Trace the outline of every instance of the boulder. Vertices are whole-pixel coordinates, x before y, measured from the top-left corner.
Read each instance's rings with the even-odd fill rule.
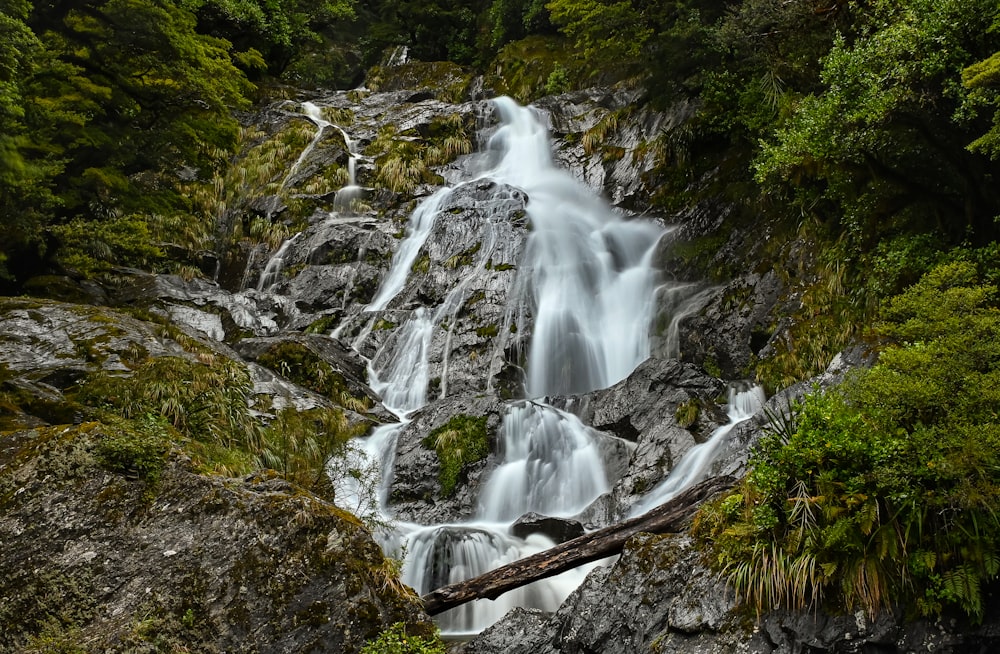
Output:
[[[579,521],[542,515],[535,513],[527,513],[519,518],[511,527],[511,534],[522,539],[532,534],[541,534],[548,537],[557,544],[573,539],[584,534],[584,527]]]
[[[182,455],[172,454],[155,480],[106,455],[118,436],[97,422],[73,426],[44,427],[4,434],[0,440],[0,581],[1,653],[68,650],[86,642],[87,651],[117,652],[157,650],[213,652],[358,652],[364,643],[395,622],[406,622],[414,633],[433,631],[414,594],[397,583],[393,569],[365,527],[355,517],[277,478],[262,474],[243,480],[200,475]]]

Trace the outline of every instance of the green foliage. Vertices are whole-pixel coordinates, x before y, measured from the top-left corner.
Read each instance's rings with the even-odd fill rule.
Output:
[[[151,415],[145,415],[129,423],[118,421],[111,421],[98,444],[97,455],[102,464],[112,470],[129,475],[135,475],[151,486],[155,485],[161,475],[170,443],[166,423],[162,418]]]
[[[411,193],[419,183],[433,183],[441,179],[431,171],[431,167],[443,165],[462,155],[472,153],[472,140],[469,133],[471,127],[460,113],[441,116],[437,116],[428,123],[399,134],[393,125],[385,126],[365,150],[368,155],[376,157],[376,185],[398,193]]]
[[[956,607],[977,620],[983,613],[982,588],[1000,572],[1000,494],[1000,430],[997,419],[1000,376],[1000,317],[995,286],[981,284],[975,265],[962,261],[939,265],[886,305],[881,332],[893,340],[873,368],[855,375],[838,388],[808,396],[793,421],[762,440],[752,456],[752,470],[736,493],[704,510],[698,529],[712,540],[716,560],[742,598],[759,611],[776,607],[800,608],[822,604],[848,610],[859,607],[873,614],[898,602],[923,615],[937,615],[947,607]]]
[[[612,62],[636,62],[646,44],[654,34],[654,29],[638,7],[626,0],[619,1],[597,0],[551,0],[548,5],[552,20],[573,41],[587,60],[606,65]]]
[[[490,25],[490,46],[495,49],[499,48],[512,41],[518,40],[532,34],[547,33],[553,30],[550,20],[545,0],[494,0],[487,11]]]
[[[335,459],[344,459],[348,441],[364,432],[365,425],[350,425],[341,411],[322,408],[300,411],[293,407],[286,407],[277,413],[276,417],[269,423],[262,436],[260,449],[255,453],[256,464],[260,467],[275,470],[285,478],[331,501],[336,499],[334,485],[328,473],[329,468]]]
[[[344,376],[305,345],[294,342],[283,342],[272,347],[257,359],[260,364],[273,370],[293,382],[318,393],[347,409],[363,413],[371,408],[371,401],[365,395],[353,396]]]
[[[967,108],[972,112],[993,110],[992,125],[986,133],[976,139],[969,145],[969,149],[985,154],[994,159],[1000,158],[1000,51],[986,59],[973,64],[962,71],[963,83],[969,91],[967,99]],[[993,29],[998,29],[996,24]]]
[[[360,654],[445,654],[445,647],[439,636],[424,637],[407,634],[406,624],[401,623],[395,623],[385,630],[375,639],[365,644],[362,648]]]
[[[487,416],[475,417],[462,414],[458,414],[426,436],[422,442],[424,446],[436,452],[440,463],[439,478],[442,497],[450,496],[454,491],[465,466],[483,460],[490,452],[489,436],[486,429]]]
[[[908,0],[907,2],[874,2],[871,16],[857,26],[857,37],[838,36],[823,61],[821,90],[798,100],[787,123],[766,143],[756,165],[759,182],[775,187],[780,179],[790,183],[801,206],[821,207],[830,217],[838,217],[853,243],[867,249],[882,234],[903,228],[910,230],[936,229],[954,245],[973,231],[981,240],[994,234],[992,219],[998,208],[996,194],[982,191],[984,168],[963,149],[973,136],[963,110],[969,104],[968,89],[961,84],[963,71],[1000,45],[988,29],[1000,10],[991,2]],[[912,52],[929,53],[914,59]]]
[[[487,72],[486,83],[499,94],[508,95],[523,103],[528,103],[546,94],[564,91],[574,87],[584,76],[584,64],[574,53],[563,38],[547,36],[532,35],[523,39],[509,43],[500,50]]]
[[[65,268],[87,276],[109,271],[118,266],[132,266],[143,269],[155,269],[164,258],[164,253],[153,241],[150,231],[150,220],[134,215],[121,217],[113,214],[104,220],[88,220],[76,218],[67,223],[52,227],[51,234],[63,245],[56,250],[54,258]]]
[[[371,16],[371,22],[364,39],[369,61],[376,59],[384,51],[394,46],[405,45],[413,58],[425,61],[450,61],[462,64],[472,64],[477,55],[477,37],[481,20],[487,8],[487,0],[476,0],[470,3],[457,0],[376,0],[365,7]]]
[[[320,41],[319,32],[334,23],[354,18],[354,0],[323,0],[319,2],[305,2],[301,0],[286,0],[279,2],[264,0],[183,0],[182,5],[197,15],[200,21],[216,34],[229,40],[243,56],[265,54],[264,59],[249,66],[251,70],[266,62],[272,73],[278,74],[288,65],[304,44]]]
[[[113,377],[105,373],[93,374],[79,391],[76,400],[90,406],[105,406],[127,419],[137,419],[147,415],[159,415],[184,436],[195,441],[211,443],[227,448],[246,451],[259,451],[262,427],[249,408],[254,387],[246,368],[231,360],[204,354],[198,362],[182,357],[163,356],[151,359],[138,366],[129,377]]]

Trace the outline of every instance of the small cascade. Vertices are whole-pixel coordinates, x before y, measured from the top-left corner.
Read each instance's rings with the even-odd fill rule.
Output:
[[[441,205],[453,190],[444,186],[423,202],[411,214],[408,222],[406,238],[402,241],[394,254],[390,268],[377,293],[365,310],[370,311],[382,310],[402,289],[413,264],[432,229]]]
[[[697,284],[684,284],[665,287],[658,293],[659,305],[662,311],[670,318],[662,348],[662,357],[681,359],[680,334],[680,326],[685,319],[699,312],[715,293],[716,288],[707,288],[699,290]]]
[[[506,534],[502,525],[484,524],[443,525],[426,527],[409,534],[407,564],[404,569],[403,582],[416,589],[433,589],[480,575],[501,566],[552,547],[556,544],[542,535],[532,535],[523,540]],[[473,602],[448,611],[438,620],[445,632],[452,636],[476,633],[503,617],[509,610],[519,606],[557,607],[566,596],[581,583],[586,574],[585,570],[574,570],[509,592],[494,600]]]
[[[325,129],[333,124],[324,119],[320,108],[311,102],[305,102],[301,105],[306,116],[317,126],[317,130],[309,144],[304,148],[295,162],[289,169],[279,186],[279,192],[284,189],[287,184],[303,164],[322,138]]]
[[[764,404],[766,397],[762,387],[755,384],[735,384],[730,386],[727,407],[728,423],[716,429],[707,441],[691,448],[667,477],[631,509],[630,516],[640,515],[669,500],[685,489],[709,477],[711,473],[711,467],[731,431],[739,424],[751,418]]]
[[[284,269],[286,252],[291,245],[301,236],[301,232],[295,234],[290,238],[285,240],[279,248],[272,256],[262,271],[256,287],[258,291],[263,291],[271,289],[280,280],[280,276]]]
[[[394,336],[390,347],[381,349],[372,361],[369,374],[370,387],[382,398],[385,407],[402,415],[419,408],[425,404],[429,370],[427,356],[435,323],[431,311],[421,306]]]
[[[360,518],[377,523],[387,523],[389,519],[384,509],[388,501],[388,494],[392,468],[394,463],[395,445],[399,432],[405,423],[395,423],[376,427],[372,434],[356,443],[352,443],[346,458],[346,470],[328,469],[330,476],[334,481],[336,498],[339,506],[350,511]],[[366,487],[361,480],[376,478],[380,481],[377,487]],[[339,460],[333,459],[329,465],[334,465]]]
[[[602,459],[596,442],[577,417],[546,405],[532,402],[521,402],[510,406],[503,420],[502,429],[503,460],[483,488],[480,497],[480,514],[484,520],[510,523],[528,512],[557,517],[572,517],[609,489]]]

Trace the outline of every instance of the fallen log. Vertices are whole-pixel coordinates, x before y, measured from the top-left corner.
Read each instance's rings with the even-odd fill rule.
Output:
[[[719,492],[731,488],[737,480],[733,477],[721,476],[708,479],[682,492],[670,500],[646,513],[618,524],[572,539],[542,552],[529,556],[473,578],[433,590],[422,597],[425,610],[429,615],[435,615],[473,600],[482,598],[495,599],[504,593],[535,581],[553,576],[587,563],[620,553],[628,539],[639,533],[666,533],[679,531],[687,519],[693,515],[700,503]]]

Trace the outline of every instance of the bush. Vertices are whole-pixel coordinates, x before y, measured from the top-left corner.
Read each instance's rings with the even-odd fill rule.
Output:
[[[806,397],[791,426],[762,439],[751,458],[751,471],[736,493],[704,509],[697,530],[711,541],[715,560],[743,599],[758,610],[824,605],[850,611],[859,606],[871,615],[898,602],[922,616],[938,615],[947,607],[956,607],[975,620],[983,615],[983,587],[1000,573],[1000,433],[996,414],[1000,401],[1000,319],[994,286],[980,284],[976,268],[967,262],[940,265],[886,305],[880,332],[892,340],[875,367],[856,374],[839,387]]]
[[[374,640],[367,643],[361,650],[361,654],[445,654],[445,647],[438,636],[426,638],[406,635],[406,624],[400,622],[394,624],[384,631]]]

